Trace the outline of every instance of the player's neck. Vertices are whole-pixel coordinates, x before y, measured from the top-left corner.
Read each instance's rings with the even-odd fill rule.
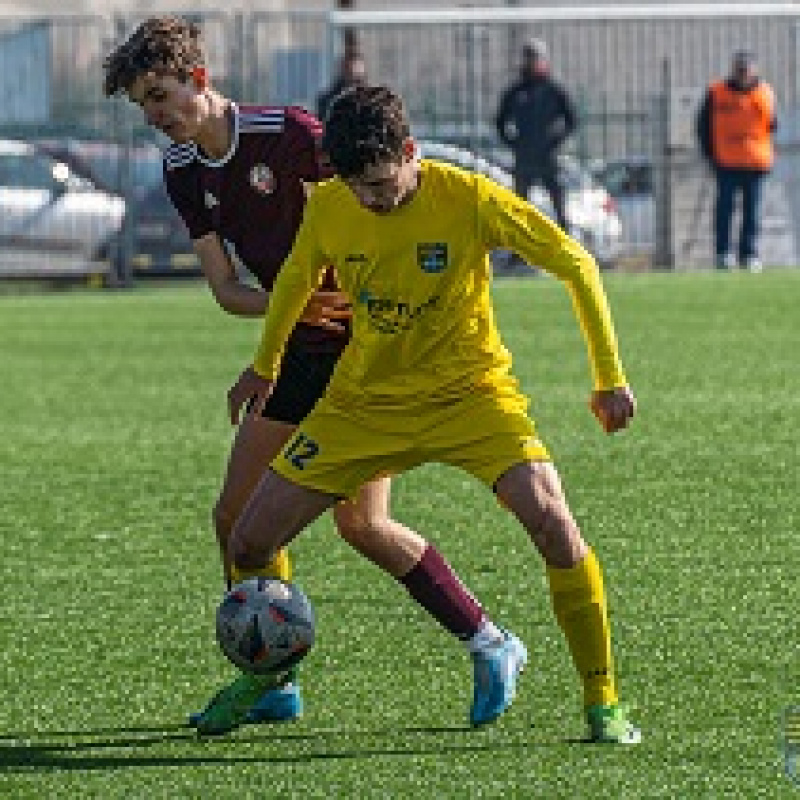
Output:
[[[233,118],[234,110],[231,101],[211,90],[207,95],[208,103],[208,113],[195,140],[197,144],[210,159],[219,160],[226,156],[230,149],[233,135]]]
[[[417,193],[420,187],[422,175],[417,161],[416,167],[410,179],[408,188],[396,207],[401,208],[409,204]]]

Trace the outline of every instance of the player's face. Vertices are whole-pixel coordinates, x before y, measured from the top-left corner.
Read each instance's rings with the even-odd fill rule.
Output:
[[[346,180],[347,185],[356,196],[360,204],[374,213],[386,214],[410,200],[417,188],[419,168],[413,140],[409,139],[405,145],[400,161],[382,161],[368,166],[361,175]]]
[[[157,128],[175,142],[184,143],[195,139],[205,118],[207,106],[202,90],[193,79],[184,82],[173,76],[149,73],[138,77],[128,92],[129,99],[142,108],[148,125]]]

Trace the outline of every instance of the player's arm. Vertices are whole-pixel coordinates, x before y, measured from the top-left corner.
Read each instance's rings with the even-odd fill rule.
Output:
[[[203,274],[217,303],[227,312],[236,316],[255,317],[262,315],[267,304],[267,294],[262,290],[242,282],[237,274],[236,268],[217,233],[211,212],[200,199],[201,194],[195,173],[185,167],[170,168],[165,158],[164,171],[165,188],[172,204],[188,230]]]
[[[289,160],[293,173],[301,183],[307,202],[318,183],[334,176],[328,160],[321,148],[322,126],[317,117],[298,107],[288,107],[286,113],[284,136]],[[346,320],[352,319],[352,308],[346,295],[337,289],[335,279],[329,274],[321,289],[314,293],[309,300],[300,321],[340,333],[346,331]]]
[[[233,263],[226,252],[216,233],[211,232],[194,241],[193,246],[200,263],[201,270],[218,305],[232,315],[244,317],[258,317],[263,315],[267,305],[268,293],[259,287],[249,285],[241,280]]]
[[[479,179],[479,205],[484,241],[488,248],[505,247],[516,252],[527,262],[544,269],[564,282],[570,294],[588,349],[594,387],[591,403],[592,410],[609,432],[624,427],[635,412],[635,401],[623,370],[609,306],[596,262],[586,250],[534,207],[511,192],[487,180]]]
[[[264,378],[274,380],[278,375],[284,350],[290,334],[299,320],[308,301],[318,286],[326,268],[324,260],[314,258],[304,252],[302,237],[303,228],[308,227],[304,221],[292,252],[280,271],[273,288],[264,321],[261,338],[253,364],[254,370]]]
[[[241,317],[263,317],[270,295],[263,288],[251,285],[242,280],[232,260],[215,230],[206,210],[198,205],[193,187],[182,182],[179,177],[165,172],[166,187],[171,200],[193,238],[193,247],[200,263],[201,270],[218,305],[228,313]],[[343,321],[351,316],[347,299],[341,292],[319,291],[310,300],[300,319],[303,323],[339,332],[344,329]]]
[[[231,260],[223,248],[216,234],[211,233],[194,242],[194,248],[200,262],[202,271],[217,303],[230,314],[242,317],[262,317],[269,302],[269,293],[260,287],[249,285],[241,280]],[[317,290],[309,299],[299,321],[309,325],[339,332],[344,331],[344,320],[353,317],[347,296],[338,291]]]
[[[315,217],[310,202],[294,243],[292,251],[283,265],[274,284],[265,316],[261,339],[253,364],[246,368],[228,394],[228,401],[232,424],[237,424],[241,409],[250,399],[254,399],[253,412],[260,413],[271,393],[280,370],[283,354],[291,332],[301,317],[309,299],[320,284],[328,264],[317,243]]]

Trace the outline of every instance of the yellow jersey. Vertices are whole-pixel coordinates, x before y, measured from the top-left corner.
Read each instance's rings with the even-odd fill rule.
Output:
[[[515,382],[510,373],[511,358],[497,330],[490,293],[491,279],[490,250],[505,247],[564,281],[570,292],[588,344],[595,388],[605,389],[626,385],[608,306],[593,257],[530,204],[489,179],[443,163],[421,161],[418,189],[408,202],[383,215],[362,207],[351,190],[338,177],[318,185],[311,195],[292,250],[274,284],[253,369],[270,380],[277,377],[284,347],[309,297],[331,264],[341,287],[351,298],[354,313],[352,338],[336,366],[327,390],[330,400],[356,408],[379,407],[412,408],[417,405],[449,400],[475,390],[501,391]]]

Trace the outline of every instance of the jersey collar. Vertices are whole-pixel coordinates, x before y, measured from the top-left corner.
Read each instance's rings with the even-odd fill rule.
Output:
[[[240,127],[240,112],[237,104],[231,101],[230,105],[233,117],[233,127],[231,143],[227,153],[219,160],[211,159],[204,155],[200,147],[195,143],[196,156],[199,161],[206,166],[216,168],[223,167],[229,162],[236,152],[239,143]]]

